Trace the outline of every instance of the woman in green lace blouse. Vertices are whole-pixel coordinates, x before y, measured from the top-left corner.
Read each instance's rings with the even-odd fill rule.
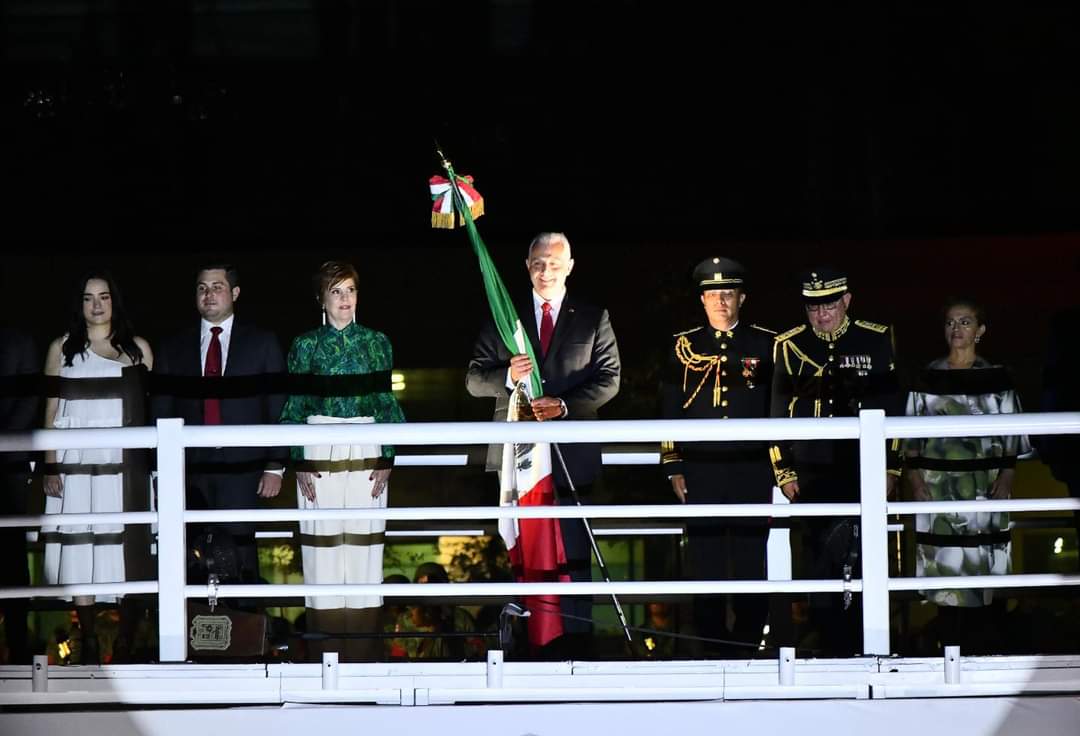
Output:
[[[282,423],[379,423],[404,421],[403,413],[391,390],[392,349],[386,335],[355,323],[358,275],[352,264],[331,261],[323,264],[315,277],[317,298],[324,310],[324,325],[294,339],[288,358],[289,373],[310,376],[303,392],[290,395],[282,412]],[[300,446],[291,450],[296,467],[298,505],[302,508],[379,508],[387,505],[388,483],[394,457],[394,448],[386,444]],[[322,584],[381,583],[385,521],[363,519],[346,521],[300,522],[300,532],[305,582]],[[377,631],[382,596],[308,596],[308,631],[367,633]],[[322,640],[320,646],[309,641],[309,655],[319,659],[323,651],[339,651],[349,661],[373,660],[382,648],[379,639],[354,638],[343,640]]]

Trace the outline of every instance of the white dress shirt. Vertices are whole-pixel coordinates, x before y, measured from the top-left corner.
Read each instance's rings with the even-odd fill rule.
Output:
[[[534,314],[537,330],[538,337],[541,330],[541,322],[543,314],[542,306],[545,301],[551,305],[551,317],[553,326],[557,323],[558,317],[566,293],[565,288],[562,293],[550,300],[544,300],[534,289],[532,293],[534,308]]]
[[[534,316],[538,337],[541,332],[541,324],[543,316],[543,305],[546,301],[551,307],[550,312],[553,328],[557,321],[566,293],[565,288],[559,295],[547,301],[533,289],[532,294],[534,309]],[[508,367],[506,378],[506,386],[509,391],[513,390],[514,384],[511,378],[511,371]],[[560,402],[562,406],[561,418],[565,418],[568,414],[568,409],[565,402],[560,398]],[[543,356],[537,355],[538,360],[543,360]]]

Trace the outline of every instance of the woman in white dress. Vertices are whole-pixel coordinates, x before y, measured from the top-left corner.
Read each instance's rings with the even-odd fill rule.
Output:
[[[136,335],[123,310],[122,298],[113,278],[106,272],[94,272],[80,280],[67,333],[50,343],[44,370],[46,375],[61,377],[60,392],[46,401],[45,428],[77,428],[118,427],[124,425],[125,409],[121,384],[125,368],[136,366],[152,367],[153,358],[148,342]],[[47,452],[45,477],[46,513],[116,512],[125,510],[121,449],[77,449]],[[48,584],[120,582],[125,580],[124,526],[119,524],[43,526],[42,537],[46,544],[45,575]],[[76,596],[74,600],[82,633],[82,664],[98,662],[95,596]],[[74,379],[115,379],[115,381],[80,385]],[[99,596],[100,601],[115,601],[116,596]]]

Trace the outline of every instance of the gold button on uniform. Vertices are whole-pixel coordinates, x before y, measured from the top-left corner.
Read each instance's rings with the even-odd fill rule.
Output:
[[[724,407],[728,406],[728,402],[729,403],[727,400],[723,400],[722,402],[721,400],[721,406]]]
[[[721,371],[721,376],[727,376],[727,375],[726,371]]]
[[[729,389],[730,388],[726,386],[722,386],[721,388],[722,392],[727,392]]]
[[[720,357],[720,361],[723,362],[727,362],[728,358],[725,354]]]

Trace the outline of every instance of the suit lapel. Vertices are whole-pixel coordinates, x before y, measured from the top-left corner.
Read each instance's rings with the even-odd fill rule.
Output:
[[[236,371],[239,369],[237,365],[244,353],[245,334],[242,326],[237,324],[234,317],[232,329],[230,337],[227,357],[222,375],[224,376],[235,375]]]
[[[567,335],[571,332],[576,313],[574,302],[567,292],[561,306],[547,354],[543,358],[542,365],[546,365],[553,355],[557,354]]]
[[[185,375],[197,376],[201,377],[203,374],[203,369],[201,353],[201,330],[197,327],[183,343],[183,354],[182,359],[185,367],[184,372]]]

